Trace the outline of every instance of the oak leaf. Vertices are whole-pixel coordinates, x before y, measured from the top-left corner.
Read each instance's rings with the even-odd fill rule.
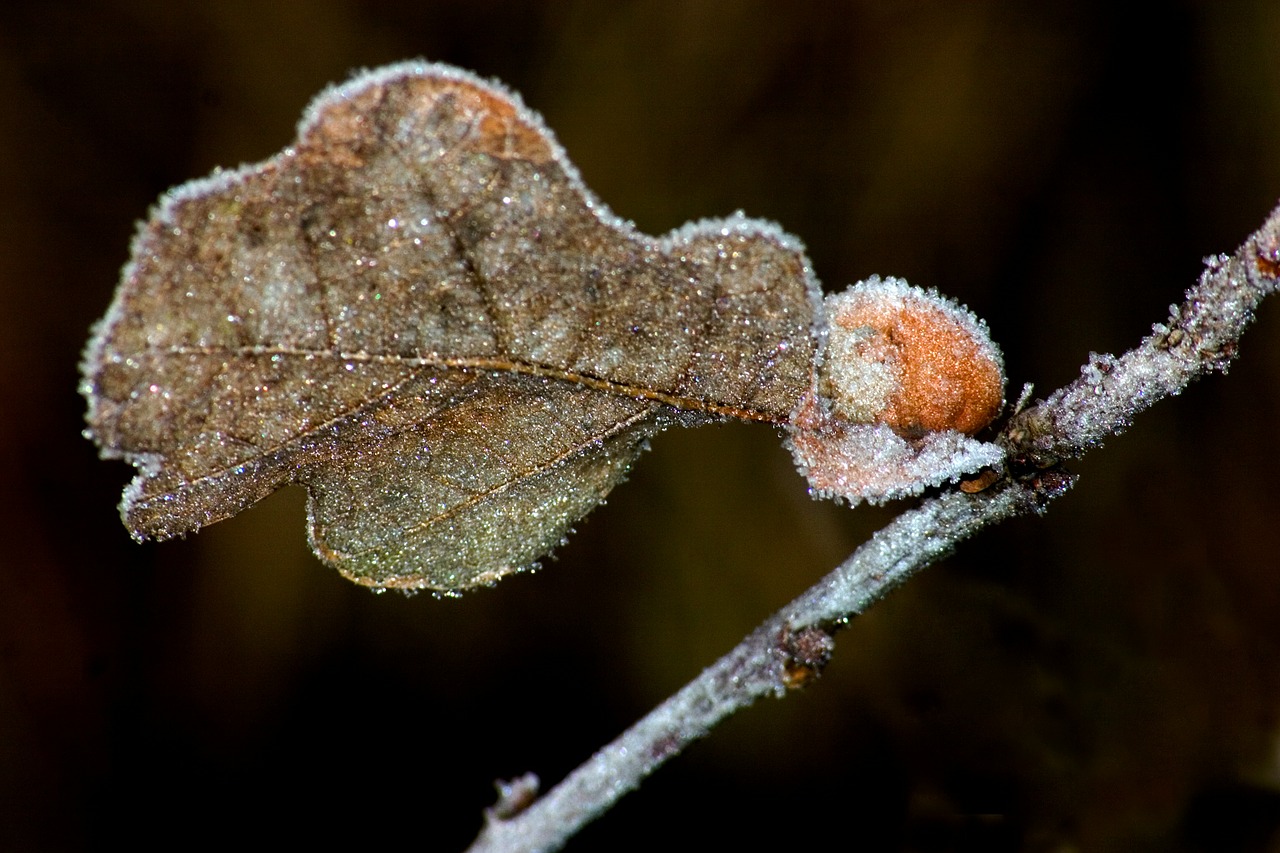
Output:
[[[307,487],[311,543],[319,556],[362,585],[455,590],[491,582],[540,558],[619,481],[656,430],[731,416],[783,424],[811,379],[819,292],[799,243],[769,224],[738,217],[692,224],[660,240],[638,233],[593,198],[540,120],[503,89],[445,65],[403,64],[376,71],[322,94],[304,116],[296,144],[264,163],[187,184],[168,194],[141,229],[115,300],[91,341],[84,365],[89,431],[107,456],[125,458],[140,469],[122,504],[124,520],[135,538],[169,538],[230,516],[289,482]]]
[[[362,585],[453,591],[491,582],[544,556],[625,474],[652,434],[670,425],[693,425],[733,417],[784,426],[798,464],[818,496],[878,500],[904,496],[1000,460],[1000,450],[968,437],[997,414],[1004,375],[984,325],[958,305],[894,279],[872,279],[824,301],[799,242],[771,224],[739,216],[690,224],[659,240],[639,233],[591,196],[547,128],[513,94],[452,67],[409,62],[372,72],[322,94],[303,117],[296,144],[263,163],[188,183],[167,195],[140,230],[115,300],[90,341],[82,371],[90,435],[105,456],[123,458],[139,468],[121,503],[125,523],[136,538],[169,538],[228,517],[290,482],[307,488],[310,541],[319,556]]]

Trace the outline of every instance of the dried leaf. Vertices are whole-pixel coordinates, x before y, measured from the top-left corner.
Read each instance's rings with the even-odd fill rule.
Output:
[[[622,478],[651,435],[667,426],[734,417],[785,425],[797,463],[817,495],[877,501],[909,495],[1000,460],[1000,449],[968,438],[997,414],[1004,389],[999,355],[981,322],[952,302],[897,281],[872,279],[824,302],[799,243],[770,224],[741,217],[691,224],[660,240],[640,234],[593,198],[543,124],[510,93],[446,65],[402,64],[366,74],[319,97],[302,122],[297,144],[258,166],[218,174],[173,190],[141,228],[115,300],[90,343],[83,369],[90,438],[140,469],[121,505],[126,524],[137,539],[172,537],[230,516],[289,482],[307,487],[310,537],[316,554],[362,585],[455,591],[491,582],[544,556]]]
[[[637,233],[592,198],[543,124],[507,92],[445,65],[403,64],[373,72],[322,95],[303,118],[297,144],[262,164],[187,184],[168,195],[138,234],[115,301],[90,342],[84,366],[89,432],[105,456],[124,458],[139,468],[121,508],[135,538],[168,538],[230,516],[289,482],[307,486],[311,543],[322,558],[362,585],[454,590],[491,582],[544,554],[622,478],[650,435],[666,426],[732,416],[783,424],[813,381],[819,292],[798,242],[766,223],[739,218],[690,225],[661,240]]]

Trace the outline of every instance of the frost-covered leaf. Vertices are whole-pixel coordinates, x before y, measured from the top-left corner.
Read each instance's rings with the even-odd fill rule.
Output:
[[[121,508],[136,538],[171,538],[228,517],[289,482],[307,487],[311,543],[319,556],[361,584],[453,591],[491,582],[544,556],[623,477],[652,434],[666,426],[733,417],[785,426],[803,471],[819,493],[876,500],[909,494],[992,461],[994,449],[965,437],[995,414],[1003,387],[994,348],[962,342],[986,331],[949,303],[899,283],[864,285],[824,306],[799,242],[768,223],[737,217],[691,224],[660,240],[638,233],[592,197],[541,121],[505,90],[445,65],[402,64],[375,71],[320,96],[303,119],[296,144],[260,165],[217,174],[173,190],[140,230],[113,305],[95,332],[83,366],[90,435],[108,457],[124,458],[139,469]],[[849,306],[866,295],[892,298],[880,313],[850,320]],[[943,304],[944,323],[916,321],[938,307],[922,307],[917,296]],[[995,364],[978,368],[987,385],[968,383],[974,353]]]
[[[649,436],[666,424],[735,416],[783,423],[810,379],[816,289],[799,244],[769,224],[738,218],[689,226],[661,240],[637,233],[590,196],[546,128],[509,93],[448,66],[408,64],[382,69],[322,95],[306,114],[296,144],[263,164],[187,184],[166,197],[140,232],[115,301],[90,343],[84,370],[90,430],[106,455],[126,458],[140,469],[122,504],[126,524],[137,538],[176,536],[232,515],[288,482],[308,487],[311,541],[319,555],[362,584],[454,590],[489,582],[544,555],[623,476]]]

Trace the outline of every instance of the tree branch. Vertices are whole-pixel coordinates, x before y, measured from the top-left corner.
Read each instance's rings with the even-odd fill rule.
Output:
[[[782,696],[787,689],[805,684],[825,666],[833,647],[832,633],[899,584],[987,525],[1031,511],[1039,512],[1073,483],[1073,477],[1058,467],[1061,460],[1078,457],[1129,426],[1133,417],[1164,397],[1176,394],[1202,374],[1227,368],[1259,302],[1276,289],[1280,268],[1280,210],[1279,206],[1234,255],[1209,258],[1199,282],[1161,324],[1134,349],[1119,357],[1091,354],[1078,379],[1008,421],[997,440],[1007,453],[1004,469],[950,491],[928,499],[883,528],[834,571],[758,627],[735,648],[525,809],[504,799],[486,813],[486,825],[470,851],[554,851],[667,760],[728,716],[766,695]],[[513,785],[513,789],[527,794],[527,785]]]

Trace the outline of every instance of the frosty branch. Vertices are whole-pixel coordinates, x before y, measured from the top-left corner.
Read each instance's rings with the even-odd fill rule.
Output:
[[[1208,372],[1224,371],[1237,352],[1239,340],[1262,300],[1275,290],[1280,272],[1280,210],[1279,206],[1234,254],[1209,258],[1198,284],[1138,346],[1121,356],[1091,354],[1078,379],[1007,420],[997,441],[1006,451],[1006,461],[983,479],[929,498],[882,529],[833,572],[759,626],[735,648],[521,812],[518,803],[502,802],[486,815],[486,825],[470,851],[543,851],[556,849],[666,761],[729,716],[764,696],[780,696],[819,673],[833,651],[833,633],[899,584],[986,526],[1028,512],[1042,512],[1075,478],[1060,467],[1062,461],[1078,457],[1125,430],[1136,415]]]
[[[959,480],[882,530],[836,571],[760,627],[737,648],[538,801],[531,778],[507,785],[475,849],[552,850],[670,757],[735,710],[813,679],[832,653],[834,632],[907,577],[990,523],[1044,507],[1073,482],[1061,465],[1124,429],[1136,413],[1233,358],[1239,336],[1280,272],[1280,212],[1232,256],[1215,257],[1187,299],[1135,349],[1120,358],[1092,355],[1077,381],[1009,419],[993,442],[975,439],[1002,408],[1003,360],[980,320],[943,296],[878,276],[824,297],[800,242],[773,224],[738,216],[690,223],[661,238],[642,234],[594,197],[542,121],[506,89],[449,66],[405,62],[363,74],[320,95],[305,115],[295,144],[262,163],[188,183],[167,194],[140,229],[115,299],[93,334],[82,366],[89,435],[105,457],[125,459],[138,469],[120,508],[133,536],[166,540],[230,517],[289,482],[307,488],[310,541],[318,557],[361,585],[454,593],[495,582],[544,555],[625,476],[653,433],[737,417],[785,429],[789,447],[815,494],[854,502],[908,497]]]

